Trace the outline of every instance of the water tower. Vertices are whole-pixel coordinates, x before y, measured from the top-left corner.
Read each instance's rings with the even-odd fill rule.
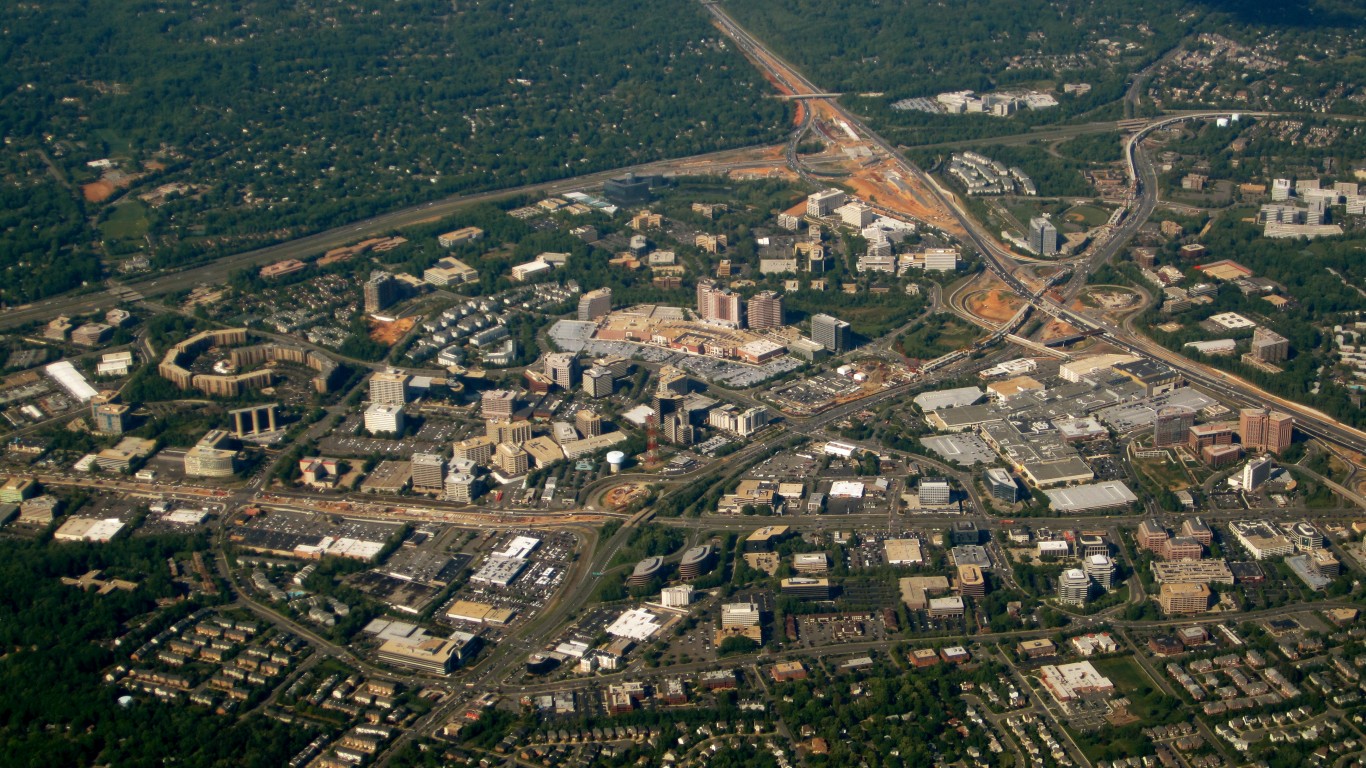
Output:
[[[615,474],[619,472],[625,460],[625,453],[621,451],[611,451],[607,453],[606,458],[610,466],[611,473]]]

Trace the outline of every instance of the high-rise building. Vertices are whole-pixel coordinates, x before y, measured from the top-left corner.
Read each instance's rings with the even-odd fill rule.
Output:
[[[413,490],[418,492],[435,493],[441,492],[445,483],[446,469],[446,459],[439,453],[414,453],[411,459],[411,479]]]
[[[1046,217],[1041,216],[1031,219],[1029,229],[1029,244],[1034,251],[1041,256],[1049,256],[1056,255],[1058,251],[1058,232],[1054,224]]]
[[[958,565],[957,571],[959,594],[963,597],[984,598],[986,593],[986,582],[982,571],[979,566],[971,564]]]
[[[404,411],[402,405],[382,404],[375,403],[369,406],[364,413],[364,422],[366,430],[373,434],[397,434],[402,432],[406,424]]]
[[[507,390],[491,390],[483,393],[481,397],[481,413],[486,418],[493,418],[500,417],[509,419],[514,415],[516,400],[516,396],[514,392]]]
[[[1166,447],[1178,445],[1187,441],[1191,427],[1194,426],[1195,413],[1192,409],[1176,406],[1161,407],[1156,414],[1154,424],[1154,447]]]
[[[604,367],[594,366],[583,373],[583,390],[589,397],[598,398],[610,396],[614,390],[615,378],[610,370]]]
[[[686,372],[679,368],[669,365],[665,365],[660,368],[657,377],[657,391],[662,394],[666,393],[685,397],[690,391],[690,381]]]
[[[808,195],[806,214],[815,217],[821,217],[829,215],[837,208],[845,204],[847,200],[847,194],[839,189],[831,188]]]
[[[1289,345],[1288,339],[1265,327],[1259,326],[1254,330],[1251,345],[1251,354],[1257,360],[1265,362],[1276,362],[1288,359]]]
[[[710,279],[701,279],[697,285],[697,313],[703,321],[732,328],[744,328],[743,304],[739,295]]]
[[[1109,556],[1104,554],[1097,554],[1084,558],[1084,571],[1089,578],[1093,580],[1102,588],[1108,592],[1111,588],[1116,569],[1113,562]]]
[[[363,286],[363,304],[365,313],[376,313],[397,302],[401,296],[402,288],[400,284],[391,273],[377,270],[372,272],[369,279]]]
[[[446,500],[461,503],[469,503],[478,497],[480,489],[477,477],[472,472],[463,472],[451,471],[446,479],[444,487]]]
[[[1207,610],[1212,592],[1207,584],[1201,583],[1163,583],[1159,592],[1158,601],[1164,612],[1169,615],[1176,615],[1201,613]]]
[[[596,437],[602,435],[602,417],[595,412],[590,410],[580,410],[575,415],[575,427],[583,437]]]
[[[1271,472],[1274,467],[1274,461],[1269,455],[1250,459],[1244,467],[1242,473],[1242,484],[1244,489],[1248,491],[1255,491],[1269,479]]]
[[[504,443],[499,445],[492,455],[491,462],[504,474],[508,476],[516,476],[524,474],[530,469],[530,456],[525,450],[518,446],[508,443]]]
[[[1275,453],[1279,453],[1287,449],[1293,441],[1294,419],[1292,415],[1263,408],[1253,408],[1240,410],[1239,429],[1244,450],[1260,450]]]
[[[499,443],[521,444],[531,439],[532,435],[531,423],[524,421],[515,421],[505,418],[488,418],[486,422],[486,435]]]
[[[811,319],[811,329],[812,339],[830,351],[837,354],[846,351],[852,347],[852,332],[850,324],[837,318],[822,313],[813,315]]]
[[[381,405],[403,405],[409,401],[409,386],[412,376],[394,369],[387,369],[376,373],[372,376],[369,385],[370,400],[372,404]]]
[[[748,301],[747,308],[749,326],[752,330],[781,327],[784,320],[784,301],[782,295],[772,291],[764,291],[757,294]]]
[[[952,496],[950,484],[946,478],[925,477],[920,480],[919,487],[919,501],[921,505],[945,505],[950,503]]]
[[[96,398],[97,402],[92,408],[92,416],[95,423],[95,431],[102,434],[113,435],[120,435],[127,429],[130,407],[123,404],[108,402],[98,402],[102,398]]]
[[[1091,580],[1084,570],[1077,568],[1073,568],[1063,571],[1058,580],[1058,601],[1069,605],[1084,606],[1089,599],[1090,593]]]
[[[612,293],[610,287],[604,287],[581,294],[578,304],[577,320],[582,321],[594,321],[610,313],[612,304]]]
[[[1014,478],[1010,475],[1009,471],[1001,468],[990,468],[985,471],[985,482],[990,493],[993,497],[1009,503],[1013,503],[1019,500],[1019,488]]]
[[[570,390],[576,385],[578,376],[578,365],[576,356],[572,353],[554,353],[546,356],[545,363],[545,373],[553,380],[554,384],[566,390]]]

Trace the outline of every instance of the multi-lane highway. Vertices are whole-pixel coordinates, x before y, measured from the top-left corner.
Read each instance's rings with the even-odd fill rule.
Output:
[[[717,173],[753,167],[770,167],[775,163],[773,157],[761,157],[772,147],[750,147],[631,166],[560,180],[474,194],[456,196],[405,208],[279,244],[227,256],[194,267],[110,286],[112,290],[64,295],[0,312],[0,329],[12,328],[36,321],[45,321],[62,314],[73,315],[111,308],[131,296],[151,297],[189,290],[197,286],[222,284],[234,271],[292,258],[304,260],[375,235],[446,217],[475,204],[499,201],[525,194],[559,194],[589,188],[626,173]]]

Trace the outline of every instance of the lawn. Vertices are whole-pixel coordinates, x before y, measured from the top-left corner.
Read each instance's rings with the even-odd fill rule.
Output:
[[[1067,210],[1062,217],[1064,222],[1074,224],[1081,224],[1088,228],[1098,227],[1108,222],[1112,212],[1105,208],[1093,205],[1078,205]]]
[[[99,226],[105,240],[135,240],[140,239],[146,234],[149,224],[145,206],[140,202],[135,201],[118,205],[112,209],[109,215]]]
[[[899,346],[905,356],[924,359],[932,359],[967,346],[980,335],[980,329],[947,313],[930,316],[925,322],[914,327],[897,341]]]
[[[1133,462],[1135,467],[1160,487],[1175,491],[1190,487],[1191,481],[1183,469],[1175,462],[1159,459],[1138,459]]]

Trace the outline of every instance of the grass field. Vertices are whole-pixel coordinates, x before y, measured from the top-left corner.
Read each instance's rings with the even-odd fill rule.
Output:
[[[931,316],[926,322],[916,326],[898,340],[898,345],[906,356],[923,359],[932,359],[969,345],[981,333],[980,329],[952,315],[946,313]]]
[[[1191,481],[1182,467],[1174,462],[1158,459],[1137,459],[1132,463],[1136,468],[1158,485],[1173,491],[1185,489],[1191,485]]]
[[[1106,223],[1111,215],[1111,211],[1103,207],[1091,205],[1081,205],[1070,208],[1062,214],[1063,222],[1083,225],[1089,228],[1100,226]]]
[[[105,240],[134,240],[142,238],[146,234],[149,224],[145,206],[140,202],[134,201],[115,206],[107,218],[100,225],[101,232]]]

